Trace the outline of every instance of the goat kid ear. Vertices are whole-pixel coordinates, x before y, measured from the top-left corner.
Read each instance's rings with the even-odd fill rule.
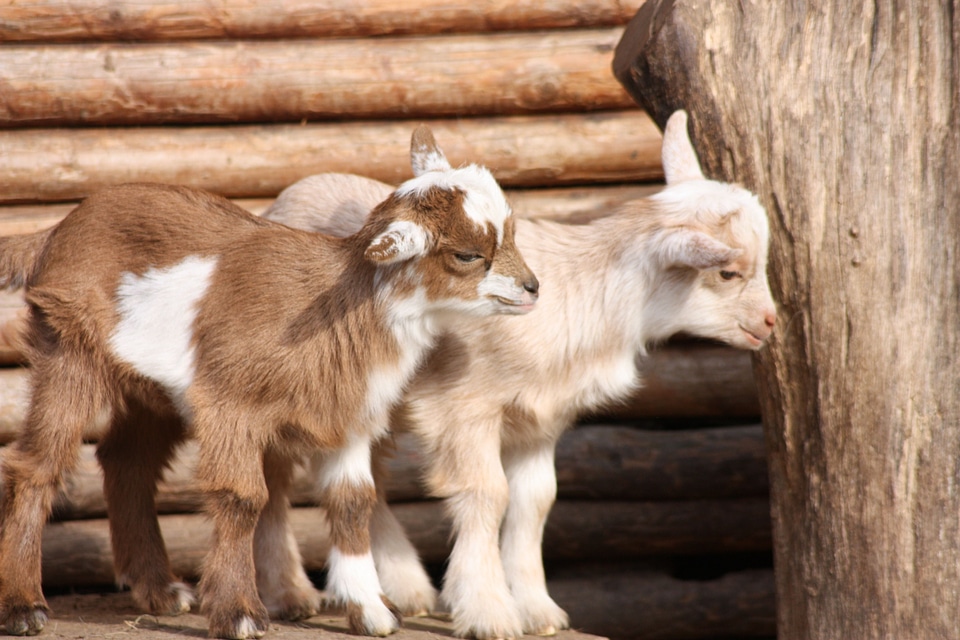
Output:
[[[421,124],[412,133],[410,155],[413,174],[417,177],[429,171],[438,171],[450,170],[451,166],[437,144],[430,128]]]
[[[393,221],[384,232],[375,237],[365,251],[364,256],[369,261],[380,264],[391,264],[422,256],[427,252],[430,238],[428,232],[421,226],[413,222],[405,220]]]
[[[698,158],[690,140],[687,129],[688,121],[687,113],[681,109],[671,115],[665,126],[662,145],[662,161],[667,185],[697,179],[705,179],[700,166]]]
[[[718,269],[731,263],[743,254],[743,250],[731,247],[706,233],[686,228],[679,228],[667,231],[661,236],[657,250],[658,255],[666,266],[681,266],[694,268],[700,270]]]

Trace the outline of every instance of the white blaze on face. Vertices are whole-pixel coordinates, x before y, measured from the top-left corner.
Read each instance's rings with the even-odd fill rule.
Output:
[[[216,259],[190,256],[178,264],[162,269],[150,269],[141,276],[129,272],[123,273],[116,294],[116,299],[119,321],[110,338],[110,346],[116,357],[130,364],[138,373],[162,385],[181,411],[185,413],[184,396],[193,379],[194,371],[193,325],[197,312],[197,303],[204,297],[217,263]]]
[[[469,165],[462,168],[444,171],[429,171],[400,185],[396,191],[399,196],[414,193],[421,193],[432,187],[450,190],[458,189],[464,192],[464,211],[468,218],[475,222],[481,230],[485,231],[490,223],[496,231],[498,247],[503,242],[505,221],[512,213],[501,188],[488,170],[476,165]]]
[[[491,271],[479,283],[477,289],[478,296],[482,298],[491,297],[502,298],[508,301],[519,302],[521,296],[523,292],[521,288],[516,284],[516,279]]]

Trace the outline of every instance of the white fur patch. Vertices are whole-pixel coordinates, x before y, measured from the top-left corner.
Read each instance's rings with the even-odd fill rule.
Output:
[[[320,488],[330,487],[341,482],[345,482],[354,486],[366,484],[373,485],[370,459],[371,438],[366,435],[356,435],[347,441],[345,446],[330,453],[323,455],[318,477]]]
[[[524,291],[516,285],[516,279],[496,273],[491,270],[478,284],[477,289],[478,296],[483,297],[491,296],[500,297],[512,301],[519,301]]]
[[[374,421],[381,419],[386,420],[386,413],[392,405],[400,399],[403,389],[413,375],[424,354],[434,343],[439,330],[428,313],[431,306],[422,287],[418,287],[411,296],[400,298],[391,298],[393,288],[385,287],[380,290],[386,305],[386,318],[401,353],[398,361],[394,364],[372,370],[368,375],[365,405],[367,416]]]
[[[396,220],[389,225],[385,231],[372,241],[370,248],[376,248],[381,244],[386,246],[385,254],[389,257],[382,261],[389,263],[426,255],[429,239],[429,235],[425,229],[412,221],[404,220]]]
[[[381,590],[372,554],[352,555],[342,553],[337,547],[333,547],[330,552],[328,560],[328,566],[327,589],[338,602],[359,602],[380,601]]]
[[[359,604],[362,608],[362,622],[364,634],[376,636],[385,636],[396,630],[398,623],[381,598],[382,592],[371,552],[361,555],[350,555],[342,553],[337,547],[332,547],[328,559],[327,592],[335,602],[342,604],[350,603]]]
[[[462,168],[445,171],[429,171],[400,185],[396,191],[399,196],[414,193],[421,193],[432,187],[436,187],[447,190],[460,189],[465,193],[464,213],[482,229],[486,229],[487,224],[491,222],[496,230],[498,245],[502,244],[504,233],[504,225],[506,220],[512,213],[501,188],[492,175],[486,168],[476,165],[469,165]]]
[[[138,373],[162,385],[183,413],[186,409],[184,396],[193,379],[194,371],[193,325],[197,312],[197,304],[205,295],[217,263],[217,259],[189,256],[179,263],[165,269],[150,269],[141,276],[128,272],[123,274],[116,293],[117,307],[120,319],[110,338],[110,346],[117,357],[131,365]]]

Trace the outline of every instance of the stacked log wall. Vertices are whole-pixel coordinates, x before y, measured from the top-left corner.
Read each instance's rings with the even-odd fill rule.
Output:
[[[415,0],[401,10],[384,0],[261,2],[238,0],[133,3],[84,0],[0,2],[0,236],[53,226],[85,195],[111,184],[140,180],[186,184],[220,193],[259,214],[284,187],[307,175],[328,171],[359,173],[395,184],[409,177],[409,134],[419,122],[428,122],[453,165],[474,161],[491,167],[519,215],[586,221],[629,199],[655,192],[661,180],[660,132],[617,83],[609,69],[614,47],[637,6],[615,0],[480,0],[455,6],[440,0]],[[763,441],[750,355],[717,345],[680,341],[659,348],[640,363],[646,386],[627,402],[584,420],[561,440],[557,458],[559,498],[546,529],[544,551],[553,592],[577,628],[618,638],[760,637],[773,635],[773,579],[769,568],[738,567],[736,558],[768,555],[771,544]],[[44,583],[49,588],[111,584],[113,576],[99,469],[92,454],[98,434],[90,433],[78,467],[65,486],[44,536]],[[188,445],[164,481],[157,496],[162,528],[177,572],[195,577],[210,532],[192,476],[193,450]],[[410,438],[400,436],[389,493],[392,504],[426,561],[441,566],[449,550],[449,530],[439,503],[426,498],[418,481],[418,453]],[[11,442],[22,424],[28,384],[16,335],[24,310],[18,294],[2,294],[0,309],[0,443]],[[308,570],[321,570],[329,547],[325,522],[305,472],[298,477],[293,520]],[[686,580],[675,559],[695,564],[703,557],[735,558],[723,574]]]

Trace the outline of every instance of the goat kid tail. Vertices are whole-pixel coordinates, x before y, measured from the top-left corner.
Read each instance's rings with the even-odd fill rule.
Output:
[[[0,237],[0,288],[18,289],[23,287],[33,274],[41,253],[52,230],[49,229],[31,234]]]

